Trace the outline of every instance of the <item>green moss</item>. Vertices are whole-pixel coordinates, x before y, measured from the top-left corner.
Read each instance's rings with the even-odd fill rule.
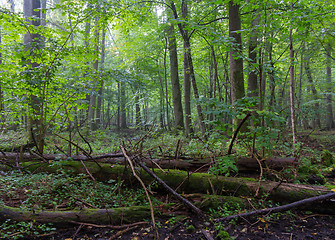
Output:
[[[321,156],[321,160],[322,164],[328,167],[330,167],[333,163],[334,165],[335,161],[332,155],[329,151],[325,150],[324,149]]]
[[[324,186],[329,190],[335,189],[335,185],[333,185],[326,183]]]
[[[194,233],[196,229],[193,225],[189,225],[189,227],[188,225],[186,229],[187,231],[187,232],[191,234],[192,233]]]

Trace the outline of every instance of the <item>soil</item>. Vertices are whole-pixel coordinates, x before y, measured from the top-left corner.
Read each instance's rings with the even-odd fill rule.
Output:
[[[226,223],[221,226],[228,232],[232,239],[243,240],[265,239],[296,240],[306,240],[310,239],[321,240],[330,240],[335,239],[335,216],[308,214],[300,211],[274,215],[268,218],[260,218],[252,220],[236,222],[232,224]],[[83,227],[78,231],[78,226],[66,229],[59,230],[54,236],[53,234],[54,239],[93,239],[106,240],[111,239],[144,240],[155,239],[155,233],[152,229],[149,224],[136,227],[120,234],[120,231],[112,231],[107,228],[98,228],[87,226]],[[199,228],[206,229],[208,233],[216,239],[226,239],[224,238],[216,237],[218,233],[211,224],[187,217],[179,222],[170,223],[167,219],[159,219],[157,222],[161,223],[158,228],[159,239],[164,240],[185,240],[189,239],[196,240],[207,239]],[[38,239],[52,239],[51,235],[47,237]],[[189,227],[191,226],[197,226],[197,228]]]

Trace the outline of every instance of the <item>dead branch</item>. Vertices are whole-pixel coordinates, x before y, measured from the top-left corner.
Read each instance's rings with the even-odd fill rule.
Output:
[[[140,166],[152,177],[173,195],[180,201],[194,212],[201,217],[205,216],[204,215],[202,211],[186,199],[176,192],[162,180],[152,171],[150,169],[137,159],[135,159],[135,163],[136,163]]]
[[[112,240],[117,238],[121,236],[125,233],[132,230],[136,229],[138,226],[133,226],[135,227],[131,227],[118,232],[118,233],[110,237],[109,240]]]
[[[121,226],[113,225],[102,225],[87,223],[73,221],[70,223],[73,223],[85,226],[89,226],[99,228],[109,228],[114,230],[118,230],[126,228],[133,227],[135,226],[148,224],[148,222],[145,222],[143,221],[130,224],[120,225]]]
[[[244,123],[251,115],[250,111],[241,121],[235,131],[229,146],[227,154],[229,155],[231,154],[233,145],[238,133],[240,129]]]
[[[330,192],[332,193],[324,194],[326,195],[317,196],[305,199],[288,204],[281,206],[270,208],[244,213],[239,214],[221,218],[213,220],[216,222],[226,221],[231,220],[235,218],[244,218],[258,215],[275,213],[278,212],[282,212],[305,205],[322,201],[335,197],[335,192]]]
[[[147,189],[141,178],[137,175],[132,162],[130,158],[128,156],[125,149],[121,146],[120,147],[121,149],[124,155],[124,156],[127,160],[128,161],[131,168],[134,176],[135,176],[142,186],[145,192],[149,202],[151,215],[152,221],[153,223],[153,227],[155,227],[155,222],[153,206]]]

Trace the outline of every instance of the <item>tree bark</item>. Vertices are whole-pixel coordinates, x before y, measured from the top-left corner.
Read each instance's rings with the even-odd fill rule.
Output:
[[[100,48],[99,43],[100,31],[99,20],[97,16],[96,19],[96,24],[94,33],[95,37],[95,50],[94,57],[95,55],[95,60],[93,63],[93,90],[92,89],[93,94],[90,97],[90,101],[88,115],[88,122],[89,120],[91,130],[96,130],[97,126],[95,116],[97,104],[97,95],[96,88],[98,84],[99,76],[99,72],[98,74],[99,68],[99,50]]]
[[[328,43],[326,47],[326,64],[327,84],[327,92],[328,92],[326,100],[327,102],[326,124],[327,129],[331,129],[335,128],[335,124],[333,112],[332,103],[332,99],[333,87],[331,65],[332,67],[331,48],[332,50],[330,43]]]
[[[14,208],[0,205],[0,221],[4,221],[10,219],[17,221],[35,221],[39,223],[52,223],[56,225],[63,226],[67,226],[76,222],[107,224],[113,224],[130,223],[141,220],[146,219],[150,217],[150,208],[147,206],[140,206],[124,207],[109,209],[85,209],[69,211],[37,211],[25,210],[18,208]]]
[[[321,129],[320,109],[320,105],[318,101],[319,98],[318,97],[317,91],[314,84],[310,67],[310,58],[307,52],[305,59],[305,69],[308,81],[310,85],[310,88],[312,92],[313,96],[313,100],[315,101],[314,106],[314,113],[315,117],[313,117],[313,128],[317,128]]]
[[[257,29],[256,29],[259,22],[259,16],[257,15],[252,21],[251,25],[251,29],[253,29],[254,30],[250,33],[251,35],[249,39],[249,64],[248,85],[248,93],[247,93],[249,97],[257,97],[259,92],[258,85],[258,81],[257,68],[258,70],[257,64],[257,38],[258,34],[257,33]]]
[[[0,81],[0,125],[1,123],[0,127],[0,131],[4,130],[3,129],[3,124],[1,124],[5,121],[4,116],[4,93],[2,87],[3,83]],[[1,25],[0,28],[0,48],[3,46],[1,46],[2,44],[2,38]],[[0,67],[2,67],[2,53],[0,50]]]
[[[193,89],[195,99],[197,100],[199,99],[199,95],[196,81],[195,76],[193,64],[191,52],[190,37],[187,28],[185,24],[178,23],[178,27],[183,40],[184,46],[183,44],[184,50],[184,78],[185,76],[184,83],[184,89],[186,89],[186,84],[190,84],[185,81],[191,81]],[[200,129],[202,136],[205,136],[206,131],[205,126],[202,110],[200,103],[196,102],[196,106],[198,115],[198,120]],[[183,0],[181,8],[182,16],[186,22],[188,18],[188,11],[187,0]],[[178,15],[174,4],[172,1],[171,5],[175,19],[178,20]],[[186,107],[187,102],[186,101],[190,102],[190,99],[186,99],[186,91],[185,93],[185,116],[190,115],[191,112],[186,112],[186,108],[188,110]],[[185,124],[186,134],[188,136],[186,126],[189,120],[185,119]]]
[[[237,100],[243,98],[245,94],[244,82],[243,71],[242,46],[241,33],[237,32],[241,29],[241,22],[239,9],[239,5],[234,3],[233,1],[229,1],[229,36],[232,41],[232,46],[230,49],[230,74],[231,96],[232,104],[235,104]],[[237,119],[234,119],[235,124],[237,125]]]
[[[292,36],[293,26],[293,19],[291,19],[291,24],[290,29],[289,36],[290,60],[290,106],[291,120],[292,136],[292,140],[294,145],[296,142],[296,138],[295,119],[295,112],[294,93],[295,92],[294,89],[295,80],[294,71],[294,57],[293,40]],[[291,12],[293,12],[293,2],[291,5]]]
[[[190,173],[185,171],[175,170],[164,171],[156,168],[154,171],[156,175],[172,188],[178,188],[178,192],[193,193],[202,193],[213,192],[217,194],[232,194],[235,196],[247,196],[252,197],[258,189],[259,196],[268,195],[268,199],[271,199],[277,202],[292,202],[319,195],[328,192],[328,188],[321,186],[315,186],[287,183],[281,183],[270,181],[262,181],[260,185],[258,181],[253,179],[217,176],[205,173]],[[128,181],[134,181],[132,174],[126,166],[114,165],[100,163],[100,168],[95,162],[86,162],[85,164],[89,171],[97,180],[104,181],[111,179],[116,179],[120,177]],[[23,166],[31,165],[25,169],[35,172],[47,172],[52,173],[57,172],[58,167],[46,164],[38,164],[32,165],[30,162],[20,164]],[[71,170],[74,174],[87,172],[80,162],[69,161],[61,167],[65,170]],[[150,175],[142,171],[137,174],[145,184],[151,184],[153,179]],[[335,209],[335,203],[333,203],[333,209]]]
[[[30,92],[30,103],[31,113],[29,117],[28,131],[29,135],[29,141],[34,142],[39,152],[43,154],[44,142],[45,130],[44,126],[43,109],[43,94],[37,95]],[[40,25],[41,27],[41,5],[39,0],[24,0],[24,14],[26,18],[34,18],[31,20],[27,19],[27,22],[35,27],[34,31],[26,33],[24,37],[24,42],[26,50],[29,50],[30,56],[36,54],[36,50],[40,49],[42,45],[42,36],[38,33],[35,32]],[[40,64],[37,62],[32,60],[28,58],[27,63],[27,67],[31,70],[26,75],[28,83],[33,78],[37,83],[30,86],[33,92],[33,89],[37,89],[42,92],[43,87],[46,88],[42,84],[42,75],[39,69]]]
[[[170,65],[170,74],[172,89],[172,95],[174,114],[174,127],[181,130],[184,129],[183,111],[181,99],[181,95],[179,79],[178,67],[178,63],[177,44],[174,31],[174,26],[172,23],[168,28],[168,32],[167,30],[168,36],[169,47]]]
[[[126,95],[125,84],[122,80],[120,83],[120,128],[123,129],[127,128],[126,110]]]
[[[101,48],[101,56],[100,65],[99,78],[100,82],[99,86],[97,103],[96,116],[96,123],[99,128],[103,125],[102,110],[102,100],[103,96],[104,76],[104,71],[105,53],[105,49],[106,31],[106,27],[103,27],[102,31]]]

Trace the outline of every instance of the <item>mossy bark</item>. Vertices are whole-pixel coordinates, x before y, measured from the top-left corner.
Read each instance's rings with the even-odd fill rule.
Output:
[[[70,224],[74,222],[96,223],[103,224],[119,224],[128,223],[150,218],[150,210],[148,206],[137,206],[127,207],[108,209],[87,209],[68,211],[37,211],[27,210],[0,205],[0,222],[7,219],[11,219],[17,221],[35,221],[41,223],[52,223],[58,225],[63,225]]]
[[[325,186],[314,186],[298,184],[284,183],[279,184],[272,181],[263,181],[259,184],[257,180],[253,179],[217,176],[205,173],[191,173],[179,170],[169,170],[163,171],[159,169],[153,169],[156,175],[164,181],[171,187],[175,189],[178,188],[178,192],[193,193],[206,193],[222,195],[245,196],[254,197],[259,187],[258,196],[268,195],[268,198],[280,202],[291,202],[319,195],[329,191]],[[104,181],[121,178],[130,183],[137,183],[130,170],[127,166],[104,164],[98,164],[86,161],[86,165],[90,172],[97,180]],[[41,164],[32,164],[32,162],[23,163],[22,166],[26,166],[26,169],[32,171],[55,173],[61,169],[75,174],[87,172],[81,163],[73,161],[63,162],[61,168],[59,165]],[[143,169],[138,169],[138,174],[146,184],[152,183],[153,179]]]

